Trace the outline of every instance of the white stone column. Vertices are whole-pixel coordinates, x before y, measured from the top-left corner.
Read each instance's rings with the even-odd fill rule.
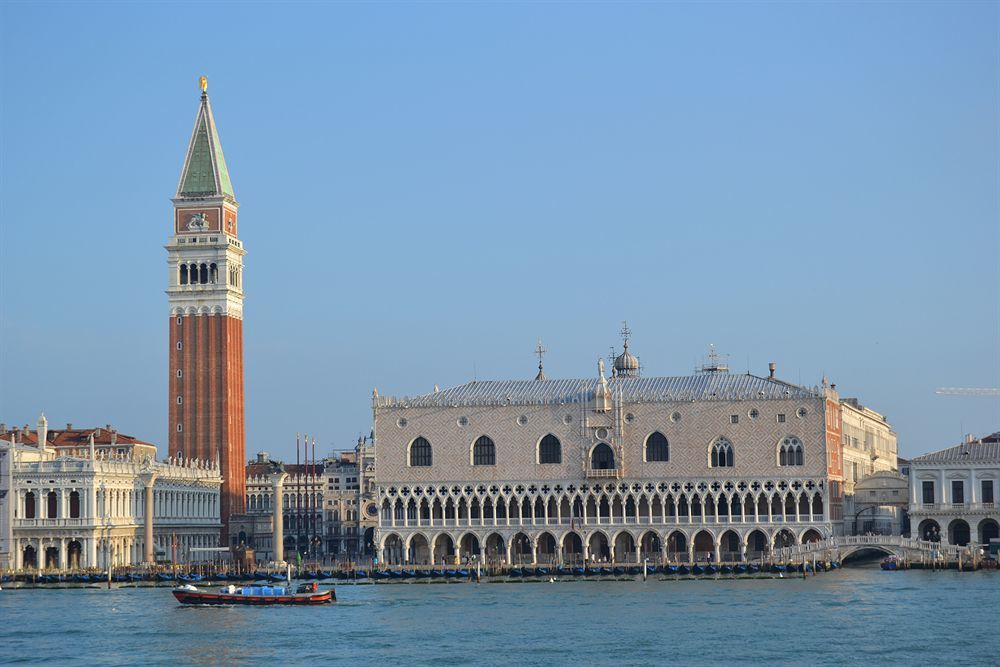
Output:
[[[284,471],[271,474],[272,491],[274,496],[272,520],[273,521],[274,561],[279,564],[284,563],[283,537],[283,485],[288,476]]]
[[[154,486],[156,474],[147,474],[142,476],[145,492],[145,505],[143,514],[144,522],[144,539],[145,547],[144,562],[150,565],[155,564],[155,554],[153,538],[154,528]]]
[[[59,568],[64,571],[68,569],[67,546],[66,538],[62,537],[64,538],[60,538],[59,555]]]

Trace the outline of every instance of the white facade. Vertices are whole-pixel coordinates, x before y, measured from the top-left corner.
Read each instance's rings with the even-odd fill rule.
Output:
[[[535,381],[480,381],[413,398],[373,396],[380,517],[378,545],[383,562],[424,564],[448,562],[470,556],[508,562],[683,560],[735,560],[758,556],[779,545],[824,538],[839,532],[842,524],[842,471],[839,398],[831,387],[802,388],[770,377],[730,374],[721,369],[690,377],[638,378],[637,360],[626,353],[617,360],[614,379],[547,380],[541,372]]]
[[[114,455],[91,448],[89,456],[69,455],[57,449],[0,440],[0,570],[54,569],[73,570],[137,565],[153,559],[190,562],[192,547],[218,547],[220,531],[219,510],[220,475],[216,465],[193,461],[158,463],[149,457],[136,461],[130,453]]]
[[[988,544],[990,539],[1000,537],[1000,510],[997,503],[997,495],[1000,491],[1000,431],[977,440],[970,437],[963,444],[915,458],[910,461],[910,484],[909,515],[912,535],[924,539],[935,539],[955,545]]]

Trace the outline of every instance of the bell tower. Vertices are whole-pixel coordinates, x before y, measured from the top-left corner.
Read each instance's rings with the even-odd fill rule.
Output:
[[[242,325],[244,248],[238,237],[238,209],[207,92],[207,79],[202,76],[200,102],[173,204],[173,229],[167,243],[169,321],[168,436],[170,456],[219,464],[223,480],[221,495],[222,546],[229,546],[228,517],[245,510],[245,453]]]

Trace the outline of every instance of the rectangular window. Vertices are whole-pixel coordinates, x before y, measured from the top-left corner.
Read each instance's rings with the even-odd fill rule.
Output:
[[[960,480],[954,480],[951,487],[952,495],[952,504],[964,504],[964,483]]]
[[[922,500],[923,504],[934,504],[935,498],[934,481],[924,481],[922,484]]]
[[[780,423],[785,423],[786,419],[784,414],[783,413],[777,415],[777,422]]]
[[[730,416],[730,420],[731,424],[738,424],[739,420],[739,415],[735,414],[734,414]]]
[[[993,480],[981,480],[981,502],[986,503],[994,503],[994,487]]]

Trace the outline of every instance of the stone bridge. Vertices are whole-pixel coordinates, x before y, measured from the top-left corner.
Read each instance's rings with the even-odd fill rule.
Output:
[[[822,540],[776,549],[777,560],[798,561],[815,557],[819,559],[841,561],[859,551],[866,550],[874,550],[913,562],[929,562],[937,559],[956,560],[964,547],[898,536],[877,535],[873,536],[837,536]]]

